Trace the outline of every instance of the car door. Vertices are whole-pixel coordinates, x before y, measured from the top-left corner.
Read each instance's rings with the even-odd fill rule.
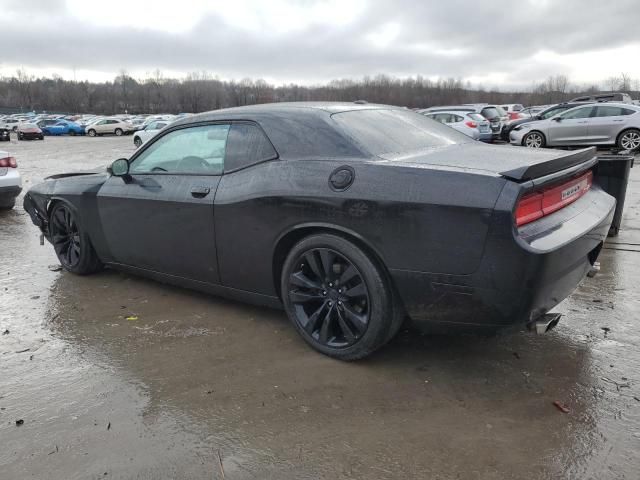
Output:
[[[591,106],[579,107],[568,110],[551,118],[548,123],[546,134],[547,140],[547,144],[551,146],[576,145],[585,144],[589,144],[588,131],[591,118],[591,114],[595,107]]]
[[[97,207],[106,247],[113,262],[207,283],[219,283],[219,278],[216,252],[213,203],[222,172],[229,124],[207,124],[177,128],[167,132],[142,148],[130,160],[129,177],[110,177],[97,194]]]
[[[220,272],[221,283],[228,287],[270,295],[274,294],[273,279],[271,275],[272,257],[275,237],[279,234],[274,228],[273,217],[263,214],[267,210],[278,211],[280,206],[272,192],[264,188],[265,183],[263,179],[275,174],[272,163],[278,156],[272,144],[259,126],[251,123],[234,123],[229,132],[225,162],[225,168],[215,200],[215,210],[216,242]]]
[[[106,132],[108,127],[108,120],[101,120],[92,125],[92,127],[98,134],[102,134]]]
[[[619,106],[611,105],[598,105],[595,109],[595,113],[591,121],[589,128],[589,136],[593,143],[608,144],[615,144],[618,135],[625,127],[629,119],[629,115],[636,111]]]

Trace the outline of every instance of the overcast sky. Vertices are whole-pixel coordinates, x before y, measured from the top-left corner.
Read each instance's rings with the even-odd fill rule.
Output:
[[[640,0],[475,0],[387,0],[173,0],[169,1],[113,0],[100,1],[86,0],[0,0],[0,28],[3,48],[0,57],[0,75],[13,75],[19,66],[38,76],[56,73],[68,79],[111,80],[122,68],[135,77],[143,78],[158,68],[167,77],[180,77],[191,71],[205,71],[224,79],[261,78],[277,84],[292,82],[316,84],[335,78],[354,78],[381,73],[397,76],[458,77],[486,87],[527,87],[551,74],[567,74],[574,83],[589,84],[623,72],[640,79]]]

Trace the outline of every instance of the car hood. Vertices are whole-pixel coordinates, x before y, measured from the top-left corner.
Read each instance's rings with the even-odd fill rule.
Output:
[[[108,173],[105,167],[98,167],[98,168],[90,170],[72,172],[57,174],[46,177],[45,176],[45,180],[54,180],[73,177],[93,175],[102,175],[106,176]]]
[[[520,147],[489,145],[478,142],[470,142],[438,148],[433,148],[407,154],[386,154],[382,156],[383,160],[391,164],[418,167],[423,167],[427,166],[473,170],[490,174],[499,175],[512,180],[523,181],[554,173],[591,160],[597,155],[594,147],[571,151],[531,149]]]

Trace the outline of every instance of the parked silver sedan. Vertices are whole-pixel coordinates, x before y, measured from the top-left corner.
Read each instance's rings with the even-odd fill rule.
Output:
[[[576,107],[565,111],[545,120],[520,124],[511,130],[509,139],[511,144],[535,148],[562,146],[583,146],[614,145],[622,149],[635,149],[640,148],[640,106],[622,103],[600,103]]]

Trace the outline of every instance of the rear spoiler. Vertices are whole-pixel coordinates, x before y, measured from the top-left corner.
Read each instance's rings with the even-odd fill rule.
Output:
[[[592,160],[596,157],[596,147],[590,147],[583,149],[564,152],[558,151],[558,157],[529,165],[516,168],[511,170],[500,172],[500,175],[511,180],[520,181],[525,181],[549,175]]]

